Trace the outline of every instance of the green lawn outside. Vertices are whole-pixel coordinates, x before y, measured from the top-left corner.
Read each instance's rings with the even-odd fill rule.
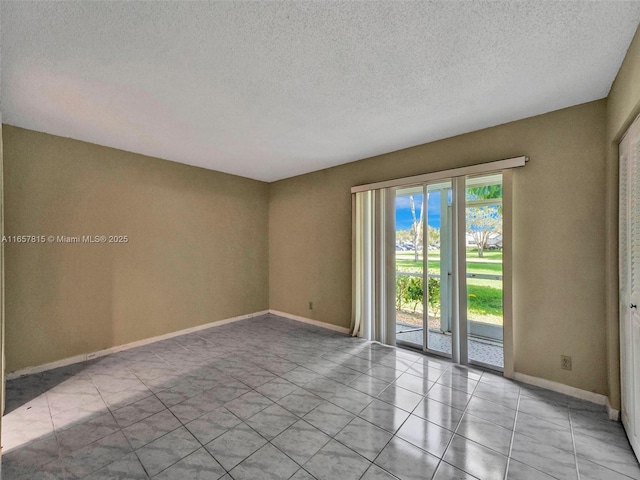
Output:
[[[502,280],[467,278],[468,294],[468,319],[481,322],[501,325],[503,321],[502,306]],[[502,275],[502,251],[485,251],[482,259],[477,256],[477,249],[467,249],[467,272],[475,274]],[[396,267],[397,271],[420,273],[422,269],[422,256],[419,254],[419,262],[414,262],[414,252],[410,251],[396,252]],[[428,253],[428,269],[430,274],[440,274],[440,251],[431,249]],[[422,313],[422,307],[418,306],[416,313]]]

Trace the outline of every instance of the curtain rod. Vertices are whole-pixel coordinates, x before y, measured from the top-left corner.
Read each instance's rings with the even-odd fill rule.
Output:
[[[351,188],[351,193],[355,193],[386,188],[404,186],[408,186],[446,178],[478,174],[525,166],[524,165],[530,159],[526,156],[520,156],[511,158],[452,169],[384,181],[355,186]]]

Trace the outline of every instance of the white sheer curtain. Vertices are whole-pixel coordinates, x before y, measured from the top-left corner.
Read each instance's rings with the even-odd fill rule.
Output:
[[[351,334],[390,345],[395,345],[395,281],[394,262],[395,228],[394,189],[376,189],[352,194],[353,275],[352,312]]]

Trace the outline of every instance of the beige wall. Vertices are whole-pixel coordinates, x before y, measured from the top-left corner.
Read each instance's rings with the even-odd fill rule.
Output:
[[[128,244],[6,244],[6,351],[8,372],[118,345],[222,319],[268,309],[268,184],[251,180],[5,125],[3,130],[6,213],[5,235],[129,235]]]
[[[636,33],[610,91],[607,101],[607,142],[614,141],[618,142],[620,138],[629,125],[638,114],[640,107],[640,27]]]
[[[606,203],[607,207],[606,232],[607,316],[607,331],[609,396],[612,407],[620,409],[619,330],[618,303],[618,143],[633,120],[640,112],[640,27],[630,46],[607,99],[606,153],[607,157],[607,192]]]
[[[606,102],[602,100],[551,113],[297,177],[271,184],[269,218],[270,308],[345,327],[349,327],[351,311],[351,211],[350,186],[435,171],[528,154],[530,163],[513,173],[513,223],[514,329],[515,371],[604,394],[607,388],[605,300],[605,124]],[[560,354],[573,356],[573,371],[560,370]],[[308,301],[314,301],[314,310],[308,310]]]

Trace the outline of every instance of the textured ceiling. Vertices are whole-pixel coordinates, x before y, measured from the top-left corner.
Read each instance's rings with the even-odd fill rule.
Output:
[[[312,2],[0,2],[1,26],[2,113],[5,123],[266,181],[272,181],[606,97],[640,19],[640,2],[590,1],[456,2],[452,1]]]

